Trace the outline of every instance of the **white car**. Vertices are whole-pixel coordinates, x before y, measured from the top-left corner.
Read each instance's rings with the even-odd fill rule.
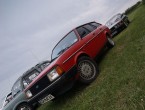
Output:
[[[111,30],[111,35],[114,36],[118,34],[120,32],[127,27],[130,22],[128,18],[125,14],[119,14],[121,13],[117,14],[111,18],[111,19],[107,21],[105,25]]]

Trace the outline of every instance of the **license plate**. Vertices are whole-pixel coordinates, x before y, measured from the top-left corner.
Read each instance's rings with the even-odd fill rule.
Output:
[[[49,95],[39,101],[37,101],[41,104],[43,104],[49,101],[50,101],[55,98],[53,95],[49,94]]]

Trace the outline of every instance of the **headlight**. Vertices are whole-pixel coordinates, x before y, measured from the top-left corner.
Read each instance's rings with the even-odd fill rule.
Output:
[[[29,98],[33,96],[30,90],[29,89],[26,93],[26,96]]]
[[[64,71],[63,70],[63,69],[58,66],[57,67],[50,71],[47,75],[50,81],[52,81],[59,77],[61,75],[62,75]]]

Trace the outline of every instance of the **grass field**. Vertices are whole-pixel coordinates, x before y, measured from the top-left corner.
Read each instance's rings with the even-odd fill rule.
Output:
[[[129,15],[131,22],[127,29],[126,29],[121,33],[113,39],[115,40],[116,46],[107,52],[104,56],[99,65],[100,70],[100,74],[96,80],[91,84],[88,86],[80,85],[80,84],[75,86],[72,90],[63,95],[53,102],[49,102],[39,108],[38,110],[145,110],[145,6],[141,5],[134,11]]]

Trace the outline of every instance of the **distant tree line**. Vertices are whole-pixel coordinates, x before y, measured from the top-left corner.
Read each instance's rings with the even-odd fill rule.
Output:
[[[138,7],[141,3],[141,1],[138,2],[134,5],[127,9],[125,12],[126,15],[130,13]],[[145,0],[142,0],[142,3],[145,3]]]

